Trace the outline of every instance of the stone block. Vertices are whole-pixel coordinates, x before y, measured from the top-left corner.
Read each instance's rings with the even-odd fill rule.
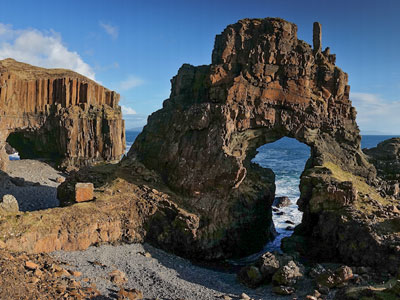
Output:
[[[89,201],[94,199],[93,193],[94,191],[94,187],[92,183],[76,183],[75,188],[75,202],[82,202]]]

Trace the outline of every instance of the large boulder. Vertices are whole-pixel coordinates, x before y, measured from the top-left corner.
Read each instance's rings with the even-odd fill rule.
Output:
[[[19,205],[17,200],[13,195],[7,194],[2,197],[2,201],[0,203],[0,208],[7,212],[18,212],[19,210]]]

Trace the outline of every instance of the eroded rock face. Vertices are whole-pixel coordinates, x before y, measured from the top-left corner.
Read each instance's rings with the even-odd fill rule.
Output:
[[[229,248],[244,249],[244,239],[250,232],[253,237],[251,241],[247,240],[249,251],[259,248],[270,237],[266,233],[268,213],[274,196],[274,175],[265,176],[268,171],[250,163],[260,145],[273,142],[285,136],[295,138],[311,147],[311,157],[306,168],[322,166],[328,162],[346,171],[364,178],[375,178],[376,171],[367,161],[360,148],[360,134],[355,120],[356,112],[349,99],[350,88],[347,82],[347,74],[335,65],[335,57],[329,50],[321,51],[321,26],[316,23],[314,34],[314,48],[297,38],[297,26],[281,19],[262,19],[245,19],[227,27],[215,40],[211,65],[196,67],[184,64],[173,79],[170,98],[165,101],[162,109],[151,115],[143,131],[136,140],[128,155],[128,159],[138,158],[147,167],[159,173],[170,188],[185,197],[185,203],[205,221],[198,234],[205,252],[217,249],[223,255],[229,254]],[[305,213],[306,223],[315,224],[314,213],[308,213],[310,194],[305,195],[302,206]],[[342,207],[347,203],[340,200],[338,205]]]
[[[72,71],[60,69],[45,69],[18,62],[12,59],[7,59],[0,62],[0,169],[5,170],[8,159],[5,148],[7,140],[19,153],[22,158],[47,157],[54,159],[62,167],[78,167],[100,161],[107,161],[118,160],[124,152],[125,146],[124,122],[122,118],[121,110],[118,105],[119,95],[109,90],[87,78]]]

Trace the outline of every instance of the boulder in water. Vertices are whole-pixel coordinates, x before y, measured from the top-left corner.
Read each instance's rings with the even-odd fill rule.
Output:
[[[283,196],[279,197],[275,197],[275,199],[273,205],[279,208],[286,207],[290,205],[291,203],[290,199],[286,196]]]

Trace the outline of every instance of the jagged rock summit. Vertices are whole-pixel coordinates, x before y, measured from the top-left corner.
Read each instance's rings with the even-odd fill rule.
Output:
[[[107,161],[118,160],[124,152],[125,146],[124,122],[122,118],[121,110],[118,105],[119,95],[115,92],[107,89],[93,81],[73,71],[61,69],[46,69],[33,66],[10,59],[0,60],[0,169],[5,170],[8,160],[5,149],[6,141],[16,148],[22,158],[47,157],[55,160],[62,167],[78,167],[100,161]]]

